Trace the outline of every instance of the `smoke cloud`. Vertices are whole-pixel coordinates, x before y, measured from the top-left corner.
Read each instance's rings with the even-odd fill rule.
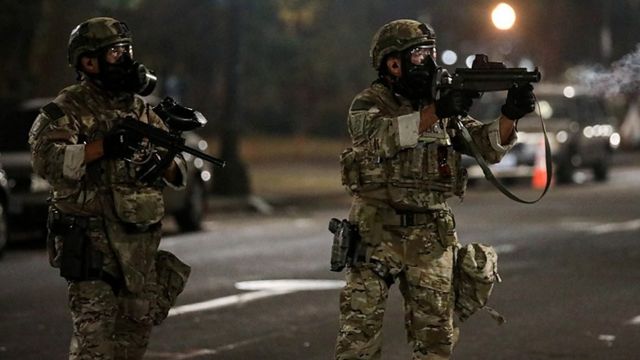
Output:
[[[577,83],[584,86],[593,93],[609,97],[624,94],[636,93],[640,92],[640,44],[638,44],[635,51],[612,63],[610,67],[606,68],[600,65],[589,67],[580,67],[570,72],[569,77],[574,79]]]

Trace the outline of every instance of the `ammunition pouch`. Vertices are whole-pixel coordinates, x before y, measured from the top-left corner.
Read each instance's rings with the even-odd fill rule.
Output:
[[[468,178],[466,170],[462,167],[460,154],[450,145],[442,145],[437,142],[425,143],[420,142],[414,148],[404,149],[400,151],[392,157],[382,157],[374,150],[363,148],[348,148],[342,152],[340,159],[342,183],[350,193],[383,201],[397,210],[412,211],[416,212],[441,208],[448,198],[454,196],[463,197],[466,190]]]
[[[442,246],[446,248],[453,245],[457,244],[457,237],[455,229],[455,219],[451,210],[447,209],[445,210],[439,210],[434,213],[436,223],[440,241]]]
[[[60,276],[70,281],[104,280],[104,275],[102,269],[103,254],[92,247],[91,240],[86,235],[88,229],[91,221],[97,221],[97,218],[84,217],[64,214],[55,208],[51,208],[49,212],[48,223],[48,231],[47,246],[51,265],[60,269]]]

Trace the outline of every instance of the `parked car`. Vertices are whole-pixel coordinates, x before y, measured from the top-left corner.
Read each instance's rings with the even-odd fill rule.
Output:
[[[2,130],[0,134],[0,162],[3,168],[6,183],[5,204],[9,238],[15,238],[16,232],[39,232],[43,235],[46,226],[47,208],[47,199],[49,195],[50,186],[44,179],[34,174],[31,167],[28,140],[28,133],[32,123],[38,113],[40,106],[45,105],[48,99],[32,99],[27,101],[21,101],[3,100],[0,109],[0,122]]]
[[[4,172],[2,173],[6,182],[6,190],[0,194],[0,204],[6,212],[6,216],[10,225],[10,232],[38,229],[44,231],[46,225],[47,203],[50,187],[45,180],[34,174],[31,167],[28,140],[28,132],[41,107],[53,99],[50,98],[40,98],[24,101],[0,101],[0,159]],[[212,165],[186,154],[188,169],[187,189],[177,191],[167,188],[165,195],[167,215],[174,216],[181,232],[199,229],[206,206],[207,198],[211,188]],[[206,141],[193,132],[183,133],[186,140],[186,144],[204,151],[208,146]],[[2,223],[0,223],[0,242],[1,240]]]
[[[535,92],[538,102],[534,112],[526,116],[518,122],[518,142],[500,163],[490,166],[496,176],[507,180],[529,178],[533,175],[536,159],[543,147],[543,135],[539,117],[544,120],[549,138],[556,179],[558,183],[569,183],[578,180],[575,176],[578,169],[591,169],[594,181],[604,181],[608,179],[611,156],[620,143],[620,136],[615,129],[615,118],[608,113],[605,99],[589,93],[586,89],[577,86],[544,83],[535,85]],[[497,118],[504,99],[504,93],[487,93],[472,107],[470,115],[477,119],[485,121]],[[484,177],[480,168],[472,157],[464,157],[463,163],[467,168],[471,181]]]

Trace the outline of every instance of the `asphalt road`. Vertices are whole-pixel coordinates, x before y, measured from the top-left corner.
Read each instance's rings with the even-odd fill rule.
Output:
[[[640,359],[640,220],[639,169],[627,167],[613,170],[611,181],[605,184],[588,182],[579,186],[556,187],[537,205],[516,204],[490,188],[472,189],[463,202],[451,201],[456,211],[459,236],[462,242],[481,242],[496,245],[500,252],[500,272],[504,282],[496,287],[490,304],[504,315],[508,322],[500,327],[485,313],[479,313],[461,325],[461,338],[453,359]],[[275,359],[328,359],[332,356],[338,316],[338,288],[343,275],[327,271],[331,237],[325,227],[329,218],[345,216],[348,206],[346,199],[339,199],[321,209],[310,203],[280,209],[273,215],[211,215],[203,231],[184,235],[169,234],[162,245],[193,266],[192,277],[172,316],[154,330],[146,359]],[[43,249],[10,249],[0,263],[0,359],[65,359],[70,333],[65,284],[48,265]],[[383,359],[409,359],[410,355],[404,336],[402,307],[399,292],[393,288],[385,319]],[[303,279],[324,281],[248,283],[253,281]],[[522,196],[535,197],[535,191],[522,187],[517,189]]]

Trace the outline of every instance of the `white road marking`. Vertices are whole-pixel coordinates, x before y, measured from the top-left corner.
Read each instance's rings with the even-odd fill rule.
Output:
[[[202,302],[179,306],[172,308],[169,312],[169,316],[183,315],[189,313],[216,309],[243,304],[260,299],[275,296],[302,291],[311,291],[338,289],[345,285],[345,281],[335,280],[315,280],[293,279],[285,279],[281,280],[268,280],[239,282],[234,285],[238,290],[251,290],[252,292],[245,293],[218,298]]]
[[[516,248],[516,246],[512,244],[498,244],[500,245],[495,245],[494,248],[497,254],[506,254],[515,252]]]
[[[635,231],[640,229],[640,219],[637,219],[618,223],[612,223],[595,226],[588,231],[598,235],[603,234],[614,232],[624,232]]]
[[[626,324],[633,325],[640,325],[640,315],[637,316],[627,322]]]
[[[571,231],[586,232],[598,235],[617,232],[625,232],[636,231],[640,229],[640,219],[635,219],[627,221],[614,223],[588,222],[563,222],[561,226],[566,229]]]
[[[263,336],[256,336],[240,341],[233,343],[223,345],[213,349],[203,348],[205,349],[195,349],[180,353],[178,352],[158,352],[148,351],[147,355],[157,358],[164,358],[174,360],[180,360],[196,358],[200,358],[209,355],[217,355],[256,343],[263,342],[266,340],[279,336],[279,333],[271,332]]]
[[[249,281],[239,282],[235,284],[235,287],[240,290],[254,290],[252,291],[260,290],[283,291],[291,292],[315,290],[325,290],[338,289],[345,286],[345,281],[341,280],[318,280],[296,279],[285,279],[281,280],[269,280]]]
[[[276,291],[264,290],[262,291],[258,291],[234,295],[213,299],[207,301],[185,305],[175,307],[170,310],[168,316],[182,315],[189,313],[222,308],[234,305],[238,305],[264,298],[284,294],[292,291]]]
[[[602,341],[609,347],[613,346],[613,342],[615,341],[616,337],[615,335],[609,334],[601,334],[598,336],[598,340]]]
[[[191,359],[205,356],[218,354],[218,351],[211,349],[195,349],[185,353],[159,352],[147,351],[146,355],[156,358],[179,360]]]

